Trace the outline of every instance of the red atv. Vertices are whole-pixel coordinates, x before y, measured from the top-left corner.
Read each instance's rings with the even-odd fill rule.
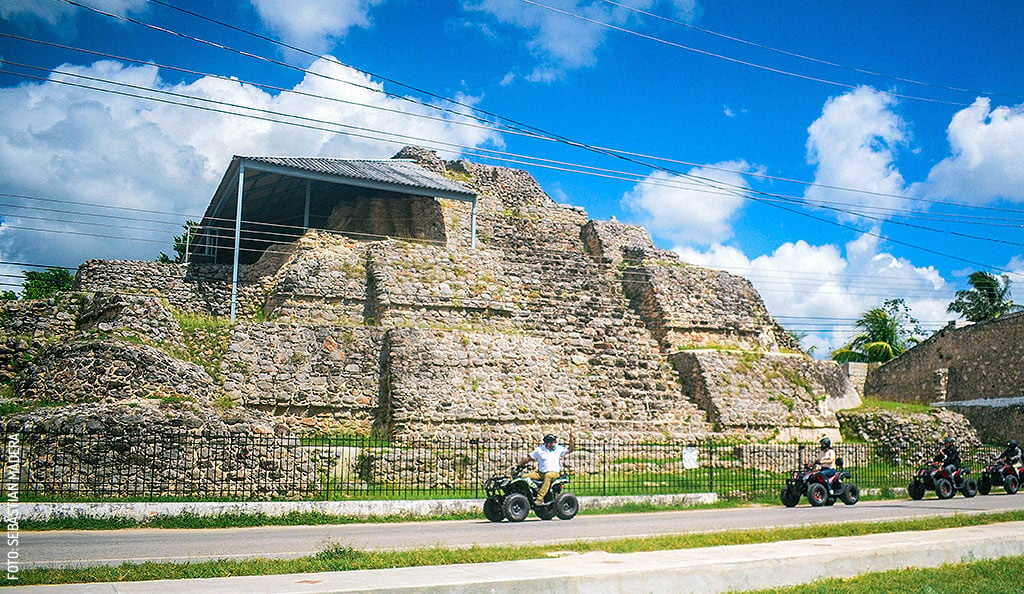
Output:
[[[956,469],[952,474],[939,462],[931,462],[930,464],[917,470],[908,488],[908,493],[913,500],[921,500],[927,490],[934,490],[939,499],[950,499],[959,491],[967,498],[974,497],[978,491],[978,486],[975,480],[968,477],[970,470],[963,467]]]
[[[845,505],[855,505],[859,500],[859,487],[851,482],[843,482],[852,475],[843,470],[842,458],[836,459],[837,473],[827,480],[820,470],[813,469],[810,465],[793,472],[780,494],[781,501],[787,507],[794,507],[799,503],[801,496],[806,496],[811,506],[829,506],[835,504],[837,496]]]
[[[994,462],[985,468],[979,481],[978,490],[982,495],[988,495],[993,486],[1002,486],[1007,494],[1014,494],[1018,491],[1021,481],[1021,471],[1018,471],[1013,465],[1008,463],[1005,460],[999,459]]]

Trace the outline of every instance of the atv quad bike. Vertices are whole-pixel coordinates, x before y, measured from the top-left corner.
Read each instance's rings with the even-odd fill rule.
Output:
[[[523,467],[517,466],[506,476],[497,476],[489,478],[485,484],[487,496],[483,506],[484,516],[492,522],[501,522],[504,518],[511,522],[521,522],[526,518],[531,510],[542,520],[550,520],[556,517],[563,520],[570,520],[575,517],[580,507],[576,495],[563,491],[570,481],[569,475],[563,472],[560,476],[552,481],[550,488],[544,499],[544,505],[534,503],[542,482],[523,475]]]
[[[860,495],[859,486],[849,481],[851,474],[843,469],[842,457],[836,460],[837,473],[827,480],[820,470],[813,469],[809,466],[793,471],[785,486],[780,493],[780,498],[785,507],[795,507],[804,495],[812,506],[829,506],[834,504],[837,498],[841,499],[845,505],[855,505],[859,500]]]

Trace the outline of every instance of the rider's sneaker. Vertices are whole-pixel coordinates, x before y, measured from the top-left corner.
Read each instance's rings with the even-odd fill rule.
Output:
[[[534,504],[542,506],[546,504],[545,503],[544,500],[540,498],[536,498],[534,501]]]

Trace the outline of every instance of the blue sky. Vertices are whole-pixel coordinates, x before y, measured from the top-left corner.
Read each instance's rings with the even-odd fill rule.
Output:
[[[527,168],[555,200],[585,207],[592,217],[643,224],[663,247],[694,263],[723,268],[750,278],[780,321],[825,353],[849,337],[851,319],[888,298],[904,297],[928,330],[952,318],[944,309],[974,269],[1010,274],[1024,302],[1024,264],[1024,5],[1019,3],[741,2],[626,0],[481,0],[418,2],[410,0],[260,0],[214,3],[177,0],[7,0],[0,10],[0,259],[4,274],[18,274],[18,263],[74,266],[89,258],[155,258],[187,217],[201,214],[232,154],[388,157],[403,144],[421,144],[476,161]],[[470,107],[573,141],[568,144],[464,124]],[[318,130],[235,116],[242,105],[263,118],[298,113]],[[206,111],[151,101],[155,89],[165,101],[202,104]],[[114,94],[57,83],[97,86],[122,83]],[[381,131],[418,138],[382,142]],[[577,144],[621,151],[619,158]],[[232,29],[173,8],[221,21]]]

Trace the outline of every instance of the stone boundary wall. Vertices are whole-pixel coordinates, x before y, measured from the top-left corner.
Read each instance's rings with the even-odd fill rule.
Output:
[[[1024,366],[1021,353],[1024,349],[1024,312],[958,328],[953,322],[898,357],[869,373],[865,386],[866,396],[896,401],[922,403],[1000,398],[1024,397]]]
[[[942,408],[962,415],[968,419],[972,427],[977,431],[978,437],[982,442],[1001,446],[1011,439],[1021,440],[1022,436],[1021,428],[1024,427],[1024,398],[1007,398],[963,401],[940,403]]]
[[[882,411],[871,412],[843,411],[837,414],[844,433],[853,437],[880,445],[883,454],[887,455],[896,465],[921,464],[931,460],[940,448],[942,439],[947,436],[953,438],[960,449],[975,448],[981,445],[977,432],[963,415],[950,411],[936,408],[928,413],[907,414]]]

